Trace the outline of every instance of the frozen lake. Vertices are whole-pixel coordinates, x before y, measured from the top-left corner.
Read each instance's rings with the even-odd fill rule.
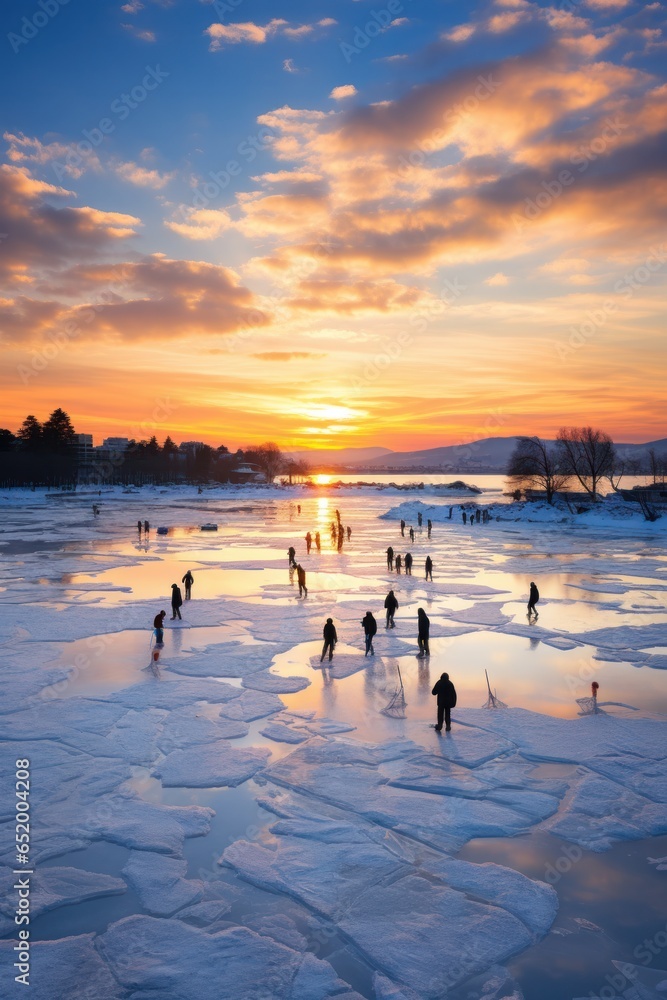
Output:
[[[31,759],[33,993],[40,997],[242,997],[308,1000],[326,996],[380,1000],[565,1000],[641,988],[658,997],[656,971],[667,967],[656,936],[663,933],[667,839],[667,565],[665,519],[650,524],[628,509],[561,520],[504,504],[488,523],[463,524],[462,513],[501,499],[493,483],[485,494],[452,496],[351,489],[327,493],[292,490],[103,492],[94,518],[91,497],[6,492],[2,499],[0,640],[5,668],[0,724],[6,802],[12,794],[14,758]],[[12,948],[13,812],[4,817],[2,859],[9,888],[0,914],[1,950]],[[447,670],[459,693],[451,734],[437,735],[431,688]],[[190,569],[194,575],[193,598],[182,607],[183,622],[170,622],[170,587]],[[322,626],[332,616],[340,639],[332,662],[320,665]],[[379,621],[374,657],[364,658],[361,618],[370,609]],[[290,544],[307,573],[308,597],[301,600],[286,561]],[[431,621],[430,657],[418,658],[416,621],[421,606]],[[165,644],[154,662],[151,622],[161,607],[167,611]],[[381,714],[398,684],[399,670],[405,687],[405,719]],[[587,696],[595,679],[604,713],[580,717],[576,699]],[[412,576],[387,571],[387,546],[414,559]],[[384,629],[384,598],[391,586],[399,602],[395,629]],[[330,535],[337,508],[352,537],[339,548]],[[526,620],[529,581],[541,592],[537,621]],[[486,672],[507,709],[486,710]],[[79,992],[71,965],[89,969],[92,993]],[[321,535],[321,550],[306,554],[307,531]],[[434,560],[433,583],[424,579],[425,556]],[[148,536],[135,525],[146,517],[152,526]]]

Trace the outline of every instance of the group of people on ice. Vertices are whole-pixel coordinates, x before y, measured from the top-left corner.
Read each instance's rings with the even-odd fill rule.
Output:
[[[411,553],[407,552],[403,558],[400,554],[395,554],[393,547],[391,545],[386,549],[387,569],[392,572],[394,568],[399,576],[404,567],[406,575],[412,575],[413,557]],[[429,554],[425,561],[425,579],[433,582],[433,562]]]

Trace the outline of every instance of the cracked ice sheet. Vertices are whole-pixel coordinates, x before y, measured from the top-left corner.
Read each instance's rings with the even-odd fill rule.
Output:
[[[612,754],[624,754],[657,761],[665,759],[667,740],[667,720],[661,717],[634,716],[624,717],[601,714],[571,719],[561,719],[518,708],[500,710],[468,709],[456,709],[455,714],[462,725],[481,728],[512,741],[524,755],[532,759],[568,763],[585,763],[592,758]]]
[[[380,971],[426,998],[441,997],[449,988],[528,946],[549,929],[557,910],[557,895],[551,887],[499,866],[478,866],[452,862],[448,873],[445,862],[425,862],[418,868],[402,862],[381,846],[368,843],[335,843],[291,838],[281,837],[275,851],[243,840],[231,845],[223,854],[224,863],[234,868],[244,879],[269,890],[287,893],[313,910],[332,919]],[[492,906],[467,898],[468,890],[493,902]],[[474,952],[463,965],[459,957],[468,951],[473,940]],[[463,892],[444,883],[460,881]],[[511,909],[522,910],[521,920],[512,913]]]
[[[31,961],[31,972],[29,993],[32,1000],[81,1000],[85,996],[99,1000],[123,1000],[127,995],[95,948],[93,933],[51,941],[33,942],[30,947]],[[14,948],[15,941],[0,941],[0,955],[4,955],[5,968],[10,968],[15,958]]]
[[[587,775],[581,781],[561,812],[544,826],[552,833],[592,851],[600,852],[608,849],[614,841],[640,839],[667,833],[667,805],[654,802],[598,775]]]
[[[123,880],[105,874],[95,873],[71,867],[55,867],[43,867],[30,876],[30,914],[32,919],[44,912],[68,905],[104,896],[122,894],[128,888]],[[15,904],[12,888],[18,877],[10,869],[0,869],[0,936],[17,930],[14,920]]]
[[[506,803],[436,795],[391,787],[377,767],[351,763],[350,746],[340,742],[315,738],[265,770],[264,776],[274,783],[316,796],[324,801],[357,814],[370,821],[408,836],[441,850],[456,851],[472,838],[511,835],[526,831],[535,820],[535,811],[542,819],[553,812],[555,800],[546,795],[539,805],[533,795],[531,802],[532,810],[516,808],[516,801]]]
[[[285,643],[247,643],[234,642],[228,643],[212,644],[204,649],[188,654],[185,658],[169,664],[169,671],[183,675],[197,677],[227,677],[242,678],[259,671],[267,669],[275,656],[288,650],[292,646]]]
[[[211,983],[215,984],[215,1000],[326,1000],[329,996],[341,1000],[363,1000],[360,996],[336,976],[331,966],[308,953],[302,954],[247,928],[237,927],[210,934],[179,921],[157,919],[144,916],[132,916],[112,924],[97,941],[98,948],[123,986],[132,991],[132,1000],[200,1000],[211,995]]]
[[[245,748],[235,748],[226,740],[219,741],[183,750],[174,750],[154,768],[153,775],[161,779],[164,787],[184,787],[203,788],[229,786],[234,787],[244,782],[265,766],[266,761],[271,753],[269,749],[263,747]]]
[[[151,914],[157,916],[170,916],[187,906],[198,903],[203,897],[203,882],[185,879],[188,866],[187,861],[145,851],[133,851],[121,872],[136,890],[143,906]]]

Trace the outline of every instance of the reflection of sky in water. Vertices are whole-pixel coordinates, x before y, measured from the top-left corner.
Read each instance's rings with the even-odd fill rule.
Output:
[[[184,679],[169,666],[206,646],[235,640],[252,643],[253,615],[263,604],[287,609],[298,601],[296,581],[288,579],[286,549],[292,543],[308,573],[310,619],[318,631],[330,613],[344,632],[334,657],[333,672],[317,665],[322,641],[303,641],[302,619],[293,620],[293,648],[274,658],[273,673],[307,676],[311,686],[281,699],[289,709],[310,710],[357,727],[351,737],[379,741],[403,735],[408,723],[379,714],[396,686],[400,666],[406,692],[408,722],[433,723],[436,705],[429,691],[445,669],[457,685],[460,706],[480,707],[487,697],[484,669],[504,702],[568,718],[576,716],[575,698],[588,695],[593,678],[601,684],[600,700],[622,702],[646,709],[667,711],[663,671],[594,660],[594,646],[559,651],[536,638],[504,635],[488,625],[452,638],[432,638],[430,659],[416,658],[416,608],[427,607],[434,629],[458,625],[452,615],[493,605],[519,625],[525,625],[528,582],[535,578],[541,592],[539,626],[565,633],[619,625],[641,626],[665,620],[667,560],[647,530],[642,541],[624,535],[612,541],[594,532],[553,530],[525,523],[498,530],[495,525],[464,530],[457,510],[451,523],[435,524],[431,541],[418,528],[414,543],[400,536],[397,522],[377,520],[376,514],[413,496],[340,494],[303,498],[300,517],[293,502],[177,504],[159,511],[144,503],[141,512],[153,525],[148,541],[139,540],[131,516],[109,504],[91,529],[95,537],[70,542],[43,559],[38,539],[7,562],[7,579],[18,580],[11,599],[37,599],[64,610],[72,603],[99,602],[113,617],[134,601],[149,600],[145,630],[126,630],[69,643],[43,643],[46,658],[63,665],[78,664],[78,675],[56,693],[99,696],[138,682],[163,683]],[[554,933],[509,964],[520,980],[527,1000],[563,1000],[601,990],[613,959],[632,960],[632,948],[664,926],[660,879],[645,857],[667,855],[667,839],[620,844],[602,856],[588,853],[557,883],[561,906]],[[275,910],[295,916],[299,908],[288,899],[252,888],[215,864],[225,847],[239,837],[271,841],[267,828],[274,819],[254,802],[260,788],[251,781],[235,789],[165,789],[139,767],[130,786],[145,798],[166,803],[211,805],[216,811],[210,835],[185,841],[191,877],[220,878],[242,889],[229,919]],[[151,621],[161,606],[170,614],[169,587],[190,568],[195,574],[194,603],[217,597],[242,600],[246,612],[211,617],[225,622],[187,628],[188,606],[184,606],[185,627],[167,628],[157,677],[149,670]],[[472,860],[505,863],[539,879],[561,857],[562,843],[545,833],[524,837],[471,842],[459,856]],[[102,930],[110,921],[142,909],[132,890],[124,895],[66,907],[40,917],[33,926],[37,938]],[[95,844],[88,849],[49,861],[117,875],[129,852],[113,845]],[[372,996],[368,968],[336,937],[329,946],[333,966],[365,996]],[[375,658],[364,660],[360,619],[366,605],[374,610],[379,623]],[[415,576],[410,580],[385,572],[386,545],[402,553],[413,551]],[[250,723],[248,735],[234,745],[269,745],[274,761],[292,749],[261,737],[267,719]],[[340,554],[332,547],[329,528],[338,506],[353,535]],[[385,635],[382,604],[390,585],[401,605],[392,635]],[[504,594],[444,593],[449,583],[487,586]],[[305,556],[305,531],[321,532],[323,552]],[[423,560],[430,553],[435,564],[433,587],[423,581]],[[198,523],[218,521],[219,532],[209,535],[198,530]],[[216,718],[218,706],[200,705],[201,712]],[[602,928],[599,932],[575,923],[581,917]],[[155,527],[170,524],[169,536],[157,537]],[[647,642],[646,649],[658,655],[667,649]],[[269,637],[271,622],[263,624],[262,636]],[[133,566],[113,565],[131,558]]]

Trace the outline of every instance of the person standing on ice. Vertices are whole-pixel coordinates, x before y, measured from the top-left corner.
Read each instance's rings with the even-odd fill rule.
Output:
[[[389,546],[386,551],[387,563],[387,569],[391,571],[393,570],[394,551],[392,546]]]
[[[175,582],[172,586],[171,606],[172,604],[172,615],[171,619],[172,621],[176,619],[177,616],[180,621],[182,618],[180,610],[183,602],[181,591],[178,585]]]
[[[306,544],[307,548],[307,554],[310,554],[312,543],[312,536],[310,532],[311,531],[308,531],[305,537]]]
[[[433,581],[432,573],[433,569],[433,564],[430,556],[427,556],[425,562],[425,578],[427,582],[430,579],[432,583]]]
[[[395,565],[396,571],[400,576],[402,565],[402,558],[400,554],[397,554],[395,558]]]
[[[361,622],[365,635],[365,656],[367,657],[369,653],[374,656],[373,639],[377,631],[377,623],[372,613],[369,610]]]
[[[441,732],[444,718],[446,732],[451,730],[451,709],[455,707],[457,702],[457,696],[455,688],[449,678],[449,674],[444,672],[436,683],[432,691],[432,695],[437,697],[437,723],[435,727],[437,732]]]
[[[148,520],[144,520],[144,532],[148,533],[150,528],[149,522]]]
[[[297,577],[299,589],[299,596],[308,597],[308,592],[306,584],[306,572],[299,562],[296,567],[297,571]]]
[[[321,538],[320,533],[318,530],[315,535],[315,543],[317,551],[320,552],[321,550]]]
[[[288,566],[290,569],[296,566],[296,561],[295,557],[296,551],[294,547],[290,546],[288,550]]]
[[[350,541],[351,537],[351,527],[349,526],[347,526],[346,531],[347,536],[347,540]]]
[[[194,579],[192,572],[189,569],[183,577],[181,582],[185,585],[185,600],[191,600],[191,594],[192,586]]]
[[[415,536],[414,528],[410,526],[409,533],[409,534],[411,542],[414,542]]]
[[[421,657],[430,655],[429,641],[430,625],[430,621],[423,608],[419,608],[417,613],[418,615],[418,645],[420,651],[418,655]]]
[[[323,629],[323,633],[324,643],[320,662],[323,661],[328,650],[330,662],[332,660],[334,648],[337,642],[337,633],[332,618],[327,618],[326,623]]]
[[[386,598],[385,599],[384,606],[386,610],[386,628],[395,628],[394,617],[395,613],[399,606],[399,604],[393,590],[390,590]]]
[[[422,527],[423,520],[422,513],[418,512],[417,516],[418,524],[419,527]]]
[[[427,521],[427,534],[429,539],[430,539],[432,530],[432,522],[429,518]]]
[[[142,521],[140,520],[138,520],[137,525],[139,535],[141,534],[142,528]]]
[[[536,605],[540,598],[538,589],[534,582],[531,581],[530,586],[529,600],[527,605],[528,615],[529,619],[533,614],[536,620],[538,616]]]
[[[464,526],[467,522],[467,515],[465,509],[462,513],[462,518]]]
[[[166,616],[166,611],[162,610],[155,616],[153,624],[156,642],[158,644],[162,644],[164,637],[164,620]]]
[[[412,575],[412,569],[413,557],[409,551],[405,556],[404,563],[405,561],[405,573],[408,575]]]
[[[406,523],[404,519],[401,519],[400,524],[401,534],[404,538]]]

